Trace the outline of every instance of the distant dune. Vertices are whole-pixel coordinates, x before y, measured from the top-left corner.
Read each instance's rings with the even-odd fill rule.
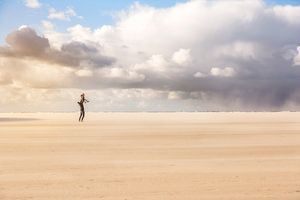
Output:
[[[300,113],[280,112],[278,113],[87,113],[85,122],[81,123],[77,122],[78,113],[0,114],[0,200],[67,200],[94,200],[98,199],[113,200],[244,200],[300,200]]]

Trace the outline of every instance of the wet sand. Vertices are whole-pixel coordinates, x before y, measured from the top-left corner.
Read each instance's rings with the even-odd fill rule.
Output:
[[[280,112],[282,113],[87,113],[86,121],[82,123],[77,123],[78,113],[56,114],[0,114],[0,200],[67,200],[91,199],[120,200],[257,200],[300,200],[300,113]]]

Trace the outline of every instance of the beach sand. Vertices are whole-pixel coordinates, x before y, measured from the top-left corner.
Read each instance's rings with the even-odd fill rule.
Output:
[[[300,113],[281,112],[279,113],[87,113],[86,121],[82,123],[77,123],[78,113],[53,114],[0,114],[0,200],[80,200],[102,199],[109,200],[300,200]]]

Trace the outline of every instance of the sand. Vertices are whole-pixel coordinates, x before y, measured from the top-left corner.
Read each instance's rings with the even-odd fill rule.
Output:
[[[63,200],[94,199],[119,200],[300,200],[300,113],[281,112],[281,113],[98,113],[87,113],[86,121],[82,123],[76,122],[78,113],[56,114],[0,114],[0,200]]]

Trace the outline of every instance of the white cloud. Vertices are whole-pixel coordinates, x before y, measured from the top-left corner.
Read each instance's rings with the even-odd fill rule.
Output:
[[[66,30],[69,32],[72,39],[72,40],[79,41],[91,41],[95,40],[93,36],[92,36],[93,34],[91,29],[87,27],[83,27],[82,25],[78,24],[76,25],[71,27]]]
[[[172,60],[176,63],[180,65],[184,65],[183,66],[190,64],[192,60],[190,53],[190,49],[180,49],[174,53],[172,57]]]
[[[294,63],[294,65],[300,65],[300,46],[298,46],[297,49],[297,53],[293,59]]]
[[[135,67],[134,68],[138,70],[143,70],[157,72],[163,72],[167,70],[169,65],[169,62],[167,61],[163,55],[158,54],[156,55],[152,55],[146,62],[139,64],[135,65]]]
[[[189,49],[184,49],[180,48],[180,49],[176,51],[170,56],[165,56],[161,54],[156,54],[152,55],[149,59],[144,62],[140,63],[134,65],[133,69],[139,71],[146,73],[154,73],[158,76],[164,77],[166,78],[170,78],[178,75],[185,71],[187,71],[189,66],[192,62],[192,60]]]
[[[234,69],[230,67],[221,68],[213,67],[210,72],[212,76],[227,77],[231,77],[235,75],[236,73]]]
[[[173,100],[178,100],[182,98],[181,93],[182,92],[170,91],[168,94],[168,99]]]
[[[283,5],[276,5],[278,6],[274,6],[273,10],[275,14],[279,19],[284,20],[291,24],[295,25],[299,25],[300,23],[299,19],[300,17],[300,6]]]
[[[43,20],[42,23],[42,25],[46,32],[47,31],[53,31],[55,27],[54,24],[49,21],[45,20]]]
[[[193,76],[196,78],[202,78],[207,76],[207,75],[201,72],[196,72],[196,74],[195,72]]]
[[[20,31],[23,29],[25,29],[29,27],[26,25],[21,25],[18,29]]]
[[[37,8],[41,7],[41,3],[37,0],[25,0],[25,5],[30,8]]]
[[[104,78],[123,83],[138,82],[140,82],[144,80],[145,78],[145,76],[134,71],[117,67],[112,67],[114,68],[103,68],[98,70],[98,74],[100,78]]]
[[[198,48],[205,47],[207,43],[210,43],[215,36],[221,34],[225,40],[230,35],[222,35],[222,31],[226,30],[231,31],[235,31],[236,26],[242,25],[246,23],[251,23],[255,18],[256,14],[263,6],[263,2],[258,0],[248,1],[204,1],[196,0],[179,4],[169,9],[157,9],[147,6],[136,4],[127,12],[123,12],[116,27],[123,40],[128,44],[151,54],[167,54],[183,47],[188,47],[196,54],[199,50],[194,52],[194,48],[198,45]],[[207,23],[207,19],[210,19],[210,23]]]
[[[49,13],[48,18],[51,19],[63,20],[70,21],[72,17],[78,16],[77,15],[74,9],[69,7],[64,11],[57,11],[55,8],[51,8],[49,9]]]

